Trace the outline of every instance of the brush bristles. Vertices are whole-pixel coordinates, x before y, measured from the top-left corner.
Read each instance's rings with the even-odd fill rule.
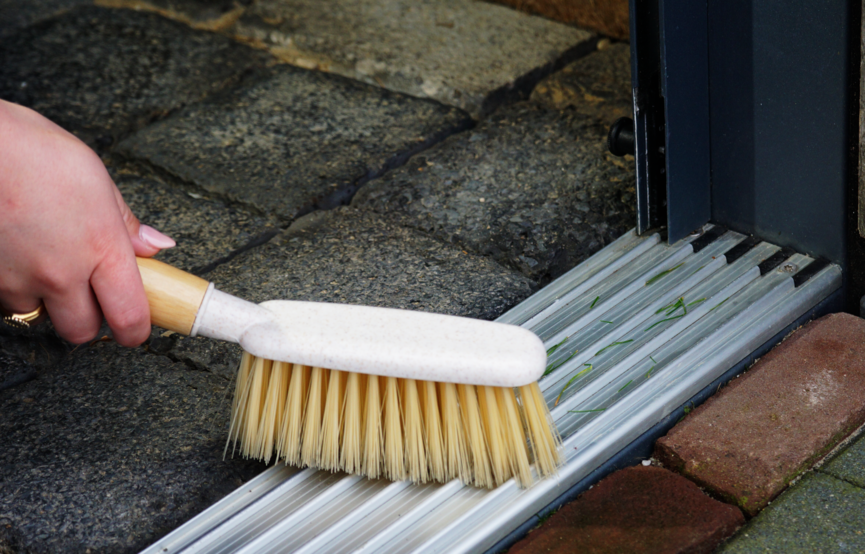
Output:
[[[483,488],[493,488],[513,478],[524,487],[533,481],[532,463],[540,477],[554,473],[561,462],[560,441],[537,383],[516,388],[481,386],[380,377],[264,360],[244,353],[238,375],[226,453],[230,443],[244,457],[304,466],[398,480],[446,482],[455,479]]]

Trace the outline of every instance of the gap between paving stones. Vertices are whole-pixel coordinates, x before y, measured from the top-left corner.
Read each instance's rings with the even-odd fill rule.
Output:
[[[337,0],[328,4],[310,0],[269,0],[225,2],[216,5],[195,0],[95,0],[101,6],[152,11],[199,29],[215,31],[270,53],[284,62],[308,69],[315,69],[422,98],[429,98],[467,110],[476,120],[502,104],[525,98],[538,80],[594,49],[598,37],[582,29],[486,2],[426,0],[422,2],[411,0]]]

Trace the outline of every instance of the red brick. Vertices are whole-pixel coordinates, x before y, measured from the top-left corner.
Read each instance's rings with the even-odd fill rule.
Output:
[[[572,502],[564,507],[510,550],[508,554],[571,553],[600,554],[604,553],[681,554],[710,553],[723,540],[731,535],[744,521],[744,516],[736,507],[713,500],[700,491],[698,487],[686,479],[662,468],[637,466],[613,473]]]
[[[655,454],[664,464],[691,479],[711,493],[738,505],[748,514],[754,515],[783,490],[794,478],[821,458],[840,441],[865,422],[865,320],[846,314],[833,314],[822,318],[802,328],[764,357],[745,374],[713,397],[657,442]]]

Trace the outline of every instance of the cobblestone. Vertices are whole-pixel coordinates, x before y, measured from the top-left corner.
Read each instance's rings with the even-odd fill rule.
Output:
[[[136,552],[191,517],[262,470],[262,465],[235,459],[221,460],[228,415],[227,381],[210,373],[189,370],[186,366],[138,349],[124,349],[108,341],[78,349],[52,370],[40,374],[38,378],[0,393],[0,436],[4,442],[0,454],[0,535],[15,550],[26,552]]]
[[[134,135],[120,145],[119,151],[133,158],[141,158],[204,190],[276,215],[287,222],[314,209],[331,208],[347,200],[363,182],[400,163],[413,153],[468,125],[469,119],[464,113],[431,101],[412,98],[334,76],[283,65],[274,68],[266,78],[187,108],[172,117],[154,124]]]
[[[234,42],[221,36],[192,30],[181,24],[147,12],[81,7],[11,34],[0,41],[0,98],[30,107],[77,135],[92,147],[105,150],[130,133],[184,105],[195,101],[230,84],[238,82],[245,72],[264,67],[272,58],[265,53]]]
[[[115,172],[115,180],[127,203],[142,223],[148,224],[171,236],[177,242],[177,246],[160,252],[155,258],[180,268],[198,274],[204,273],[222,261],[234,255],[239,251],[265,241],[278,232],[279,224],[273,216],[255,214],[241,207],[229,205],[218,199],[209,198],[203,194],[170,186],[153,177],[145,177],[135,174]]]
[[[313,0],[260,0],[248,8],[232,30],[235,34],[255,40],[270,48],[274,54],[297,65],[332,72],[415,96],[432,98],[463,109],[478,118],[508,99],[526,95],[537,81],[561,62],[588,52],[594,47],[594,37],[586,31],[484,2],[439,0],[340,0],[324,3]]]

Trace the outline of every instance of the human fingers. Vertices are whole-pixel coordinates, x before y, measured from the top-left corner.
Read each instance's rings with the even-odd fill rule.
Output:
[[[39,308],[42,303],[41,299],[29,294],[23,295],[16,294],[0,293],[0,311],[2,315],[21,314],[25,314],[30,313]]]
[[[174,247],[176,244],[174,240],[151,227],[140,222],[125,202],[119,190],[114,184],[113,187],[116,201],[134,249],[136,256],[151,257],[157,253],[162,249]]]
[[[48,295],[44,300],[45,307],[55,329],[60,336],[72,343],[79,344],[92,340],[97,335],[103,319],[102,313],[89,283],[80,283],[61,292]]]
[[[138,346],[147,339],[150,333],[150,319],[149,308],[138,268],[132,251],[119,248],[102,258],[91,275],[90,282],[106,320],[113,332],[116,342],[124,346]]]

